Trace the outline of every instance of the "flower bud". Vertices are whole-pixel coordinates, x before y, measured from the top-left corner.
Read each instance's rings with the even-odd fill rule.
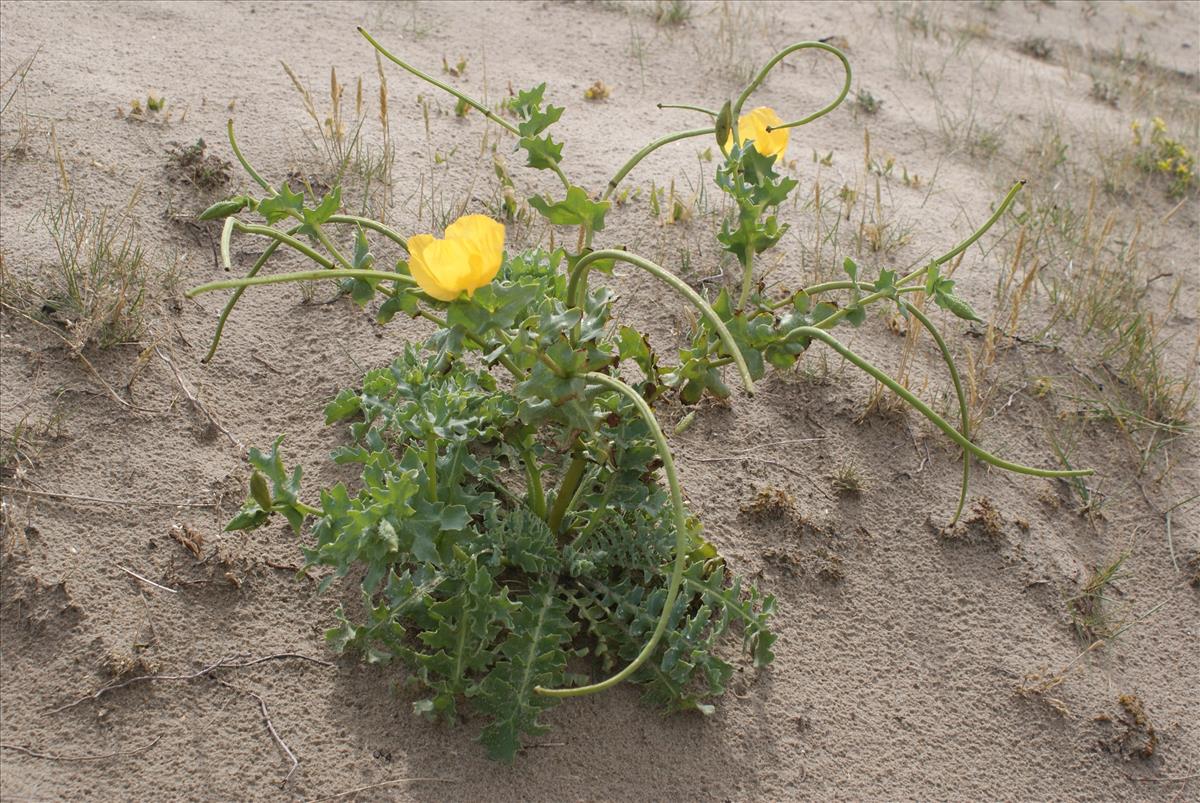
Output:
[[[226,218],[239,212],[247,206],[249,199],[244,196],[239,196],[227,200],[218,202],[209,207],[200,214],[198,219],[204,221]]]
[[[732,110],[731,101],[727,100],[721,109],[716,119],[715,128],[715,135],[719,148],[724,149],[731,136],[732,130]]]
[[[271,495],[265,477],[260,473],[256,471],[251,474],[250,483],[251,495],[264,511],[270,511],[273,505]]]

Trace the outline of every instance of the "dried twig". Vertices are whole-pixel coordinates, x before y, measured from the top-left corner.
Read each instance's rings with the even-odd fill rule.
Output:
[[[305,803],[323,803],[352,795],[361,792],[408,783],[419,782],[452,783],[458,783],[456,779],[429,777],[411,777],[396,779],[358,787],[328,796],[309,800]]]
[[[115,505],[136,508],[157,508],[161,507],[182,508],[203,508],[210,509],[218,507],[218,502],[164,501],[128,500],[51,492],[0,485],[0,491],[23,494],[29,496]]]
[[[1151,777],[1146,777],[1136,776],[1129,773],[1125,772],[1126,777],[1132,781],[1145,782],[1175,782],[1188,781],[1200,777],[1200,772],[1193,773],[1188,775],[1179,776]]]
[[[61,706],[48,710],[46,714],[56,714],[75,707],[89,701],[93,701],[112,691],[142,682],[167,680],[176,681],[188,681],[207,675],[215,670],[227,668],[231,669],[242,668],[273,660],[298,659],[333,668],[332,663],[305,655],[290,653],[280,653],[241,662],[234,662],[234,656],[227,656],[208,666],[190,674],[168,675],[145,675],[134,677],[120,683],[102,687],[93,693]]]
[[[46,324],[5,302],[0,302],[0,305],[53,334],[66,344],[71,355],[80,359],[88,370],[104,389],[111,398],[127,409],[134,410],[138,409],[128,401],[120,397],[112,387],[103,378],[89,360],[61,333],[54,328]]]
[[[160,358],[170,369],[179,387],[195,410],[199,411],[208,421],[211,426],[220,432],[237,448],[241,451],[245,451],[245,446],[240,442],[221,424],[217,420],[189,386],[172,359],[157,346],[153,348]]]
[[[141,581],[161,590],[174,594],[178,594],[178,590],[161,585],[125,567],[118,564],[113,564],[119,569],[140,581]]]
[[[91,755],[68,755],[39,752],[22,746],[9,744],[0,744],[0,748],[14,750],[35,758],[59,761],[98,761],[112,758],[137,755],[148,751],[156,745],[163,737],[160,735],[155,738],[147,745],[133,750],[123,751],[117,751],[105,754]]]
[[[685,459],[697,462],[731,462],[752,461],[773,466],[800,477],[810,484],[814,489],[827,499],[832,499],[831,495],[807,474],[784,464],[770,459],[746,455],[725,457],[702,457],[684,453]]]
[[[795,439],[789,439],[763,443],[746,449],[738,450],[731,452],[732,455],[741,455],[756,451],[760,451],[769,447],[776,446],[823,441],[827,439],[826,435],[814,437]]]
[[[248,689],[242,688],[222,680],[217,680],[219,684],[236,691],[251,695],[257,700],[265,723],[271,736],[284,752],[291,762],[291,767],[280,784],[281,788],[286,785],[298,767],[299,760],[279,735],[275,728],[269,715],[265,700],[258,694]]]

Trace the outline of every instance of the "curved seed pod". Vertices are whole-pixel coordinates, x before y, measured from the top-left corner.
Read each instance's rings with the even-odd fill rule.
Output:
[[[248,204],[250,199],[244,196],[239,196],[215,203],[202,212],[197,218],[202,221],[226,218],[243,210]]]
[[[727,100],[720,110],[716,119],[715,128],[715,135],[719,150],[724,150],[729,139],[732,133],[732,102]]]
[[[250,485],[251,495],[264,511],[270,511],[273,505],[273,503],[266,479],[260,472],[254,471],[251,476],[250,481]]]

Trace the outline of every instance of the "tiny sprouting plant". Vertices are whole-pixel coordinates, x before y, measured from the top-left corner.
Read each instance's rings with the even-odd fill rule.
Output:
[[[906,300],[921,292],[961,318],[975,316],[939,268],[971,246],[1010,206],[1019,182],[981,228],[951,250],[904,277],[888,269],[869,279],[847,258],[846,278],[767,298],[755,272],[755,258],[776,244],[789,227],[776,214],[798,182],[776,171],[791,131],[839,107],[850,87],[850,65],[839,49],[819,41],[794,44],[775,55],[736,98],[716,109],[680,105],[708,119],[697,128],[664,135],[637,151],[598,192],[573,183],[564,170],[565,146],[552,129],[565,110],[546,101],[544,84],[518,93],[495,110],[406,63],[359,29],[384,58],[448,93],[512,135],[529,168],[553,173],[562,192],[528,198],[529,206],[553,225],[575,230],[555,251],[506,249],[504,224],[482,215],[464,215],[440,232],[404,236],[381,222],[341,212],[340,187],[318,199],[270,182],[250,166],[228,125],[232,152],[263,192],[220,201],[201,216],[225,221],[220,246],[227,269],[234,233],[268,238],[268,244],[245,278],[204,284],[189,295],[232,288],[205,360],[213,358],[228,314],[248,286],[333,279],[361,306],[383,297],[375,316],[381,324],[402,313],[434,323],[432,334],[330,401],[325,422],[347,425],[351,441],[333,453],[334,461],[362,467],[356,488],[340,483],[302,498],[300,468],[286,468],[279,437],[268,451],[251,450],[250,496],[228,529],[251,529],[281,514],[298,534],[312,520],[305,565],[333,567],[320,588],[355,570],[363,573],[361,610],[338,610],[339,625],[326,635],[334,649],[358,651],[370,664],[402,660],[425,695],[414,705],[418,713],[453,720],[466,705],[488,718],[480,738],[494,758],[512,761],[524,736],[541,733],[540,713],[563,698],[591,694],[629,680],[667,709],[710,712],[734,671],[720,642],[732,631],[756,668],[772,661],[774,599],[735,575],[686,508],[668,442],[653,407],[670,396],[689,406],[706,396],[729,397],[726,372],[734,371],[749,394],[768,368],[785,371],[818,342],[883,383],[964,449],[961,513],[972,456],[1011,471],[1049,477],[1086,475],[1017,465],[982,450],[969,439],[964,394],[949,349],[929,318]],[[623,248],[594,246],[622,180],[652,151],[688,138],[705,138],[721,152],[715,183],[734,203],[716,238],[742,267],[740,290],[706,299],[666,268]],[[843,322],[857,327],[874,304],[892,305],[930,331],[950,371],[964,421],[957,429],[895,380],[842,344],[830,331]],[[620,262],[644,272],[696,309],[698,319],[686,345],[674,356],[657,353],[642,332],[612,321],[612,294],[588,280]],[[830,53],[844,65],[845,81],[833,102],[800,120],[783,121],[773,109],[742,110],[766,75],[790,53],[812,48]],[[307,256],[318,269],[258,276],[281,246]],[[380,240],[408,257],[382,266],[374,256]]]

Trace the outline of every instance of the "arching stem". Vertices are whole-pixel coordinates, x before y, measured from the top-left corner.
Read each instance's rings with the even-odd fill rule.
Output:
[[[234,228],[239,231],[251,234],[256,234],[272,238],[292,248],[328,270],[337,270],[340,275],[347,275],[348,269],[338,270],[332,261],[292,235],[270,226],[243,223],[235,219]]]
[[[915,317],[931,335],[938,347],[947,366],[960,408],[960,434],[969,441],[969,411],[965,394],[955,362],[943,337],[926,315],[912,304],[905,303],[902,307]],[[967,496],[970,474],[970,454],[964,449],[963,458],[963,468],[959,498],[955,513],[950,522],[950,526],[956,524],[962,513]]]
[[[481,113],[489,120],[496,123],[516,136],[520,136],[518,129],[510,123],[497,115],[477,100],[438,80],[398,58],[373,38],[363,27],[359,26],[357,30],[381,55],[412,74],[452,95]]]
[[[713,110],[693,105],[685,104],[671,104],[657,103],[657,108],[661,110],[666,109],[675,109],[692,111],[708,115],[713,118],[717,117],[718,112]]]
[[[973,244],[996,223],[1012,203],[1016,195],[1025,184],[1025,180],[1020,180],[1014,184],[998,208],[981,227],[948,252],[920,268],[899,279],[895,284],[902,285],[922,277],[930,268],[944,264],[963,252]],[[833,328],[847,313],[849,308],[843,308],[819,322],[818,326],[824,329]],[[859,305],[868,305],[886,296],[884,292],[875,292],[860,299]]]
[[[866,373],[885,385],[933,423],[957,444],[986,462],[1012,472],[1042,477],[1057,478],[1088,476],[1094,473],[1092,469],[1070,470],[1049,470],[1013,463],[983,450],[964,437],[951,425],[913,394],[874,365],[851,350],[827,332],[813,326],[801,326],[790,331],[786,337],[790,339],[794,335],[806,336],[823,342]]]
[[[637,391],[622,381],[599,373],[587,373],[586,378],[589,383],[602,385],[623,395],[633,403],[651,431],[659,454],[670,490],[674,526],[676,531],[674,564],[667,586],[667,593],[657,625],[650,638],[636,657],[621,671],[601,682],[580,687],[552,689],[536,686],[534,692],[553,697],[567,697],[580,696],[603,691],[624,681],[639,669],[654,653],[668,626],[682,582],[688,548],[688,533],[682,493],[668,443],[650,407]]]
[[[728,354],[736,364],[747,392],[754,394],[753,380],[739,348],[724,323],[708,303],[688,285],[669,271],[650,261],[628,252],[612,249],[605,249],[587,254],[576,263],[570,275],[567,298],[574,307],[582,308],[587,290],[587,276],[593,263],[607,258],[628,263],[649,272],[684,296],[705,318],[717,332]]]
[[[710,127],[673,133],[653,141],[638,151],[621,167],[609,182],[601,200],[607,200],[630,171],[648,155],[659,148],[682,139],[715,134],[715,128]]]
[[[224,326],[229,315],[240,299],[244,291],[244,287],[237,289],[226,303],[220,314],[210,346],[206,354],[202,359],[201,363],[209,363],[214,356],[222,336]],[[254,278],[258,272],[274,253],[282,243],[276,239],[270,243],[251,268],[245,278]],[[287,231],[287,235],[293,235],[299,230],[298,226]]]
[[[243,168],[251,177],[256,182],[267,192],[273,197],[277,194],[276,189],[259,174],[247,160],[242,153],[237,143],[234,133],[233,119],[229,118],[227,122],[227,133],[231,148],[235,156]]]

